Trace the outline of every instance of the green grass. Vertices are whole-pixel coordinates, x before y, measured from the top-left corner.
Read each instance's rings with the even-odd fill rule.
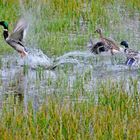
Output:
[[[78,1],[72,0],[73,1],[65,0],[48,0],[38,1],[34,2],[26,0],[23,6],[21,7],[19,2],[13,0],[9,1],[0,0],[1,5],[0,6],[1,20],[6,20],[9,24],[9,28],[11,32],[15,24],[18,19],[24,12],[19,10],[24,7],[25,11],[27,11],[29,17],[29,13],[31,13],[34,19],[33,25],[34,31],[28,34],[28,38],[30,38],[26,44],[29,44],[35,40],[34,45],[36,44],[37,47],[42,49],[46,53],[52,56],[60,55],[66,52],[70,51],[75,50],[75,46],[81,46],[76,49],[84,50],[89,38],[92,34],[93,39],[98,36],[93,31],[98,27],[104,28],[104,34],[108,36],[114,29],[110,27],[110,21],[115,24],[119,24],[120,20],[119,10],[110,11],[111,7],[123,6],[119,9],[121,10],[125,8],[128,13],[132,16],[138,10],[140,6],[138,1],[133,1],[127,0],[126,3],[121,1],[121,0],[117,3],[113,0],[104,1],[104,0],[99,1],[93,0],[89,3],[88,1],[84,2],[82,0]],[[0,36],[0,43],[1,45],[0,50],[1,54],[8,52],[8,53],[12,52],[12,49],[9,49],[9,46],[5,44],[2,36]],[[118,33],[115,38],[119,41],[122,34]],[[71,34],[75,35],[73,40],[69,40]],[[123,31],[121,31],[123,36],[124,36]],[[133,14],[131,11],[133,8]],[[1,34],[2,34],[2,27],[1,29]],[[81,25],[83,23],[84,27]]]
[[[88,83],[91,76],[89,71],[83,77],[77,75],[76,80],[73,85],[73,90],[70,90],[68,82],[67,72],[70,68],[66,66],[63,67],[65,75],[59,75],[57,80],[54,83],[50,78],[47,82],[48,86],[62,90],[55,90],[53,94],[48,95],[44,94],[48,91],[42,91],[38,85],[40,95],[45,96],[43,102],[35,112],[32,100],[27,106],[27,111],[22,102],[18,102],[18,97],[15,102],[14,95],[8,96],[3,102],[3,106],[0,112],[0,139],[8,140],[11,139],[29,139],[70,140],[94,140],[92,139],[101,140],[109,140],[107,139],[116,140],[121,139],[132,140],[140,140],[140,97],[138,83],[139,79],[129,79],[130,84],[127,92],[124,87],[125,83],[121,81],[117,83],[113,82],[113,79],[104,83],[99,81],[95,90],[89,92],[84,89],[84,85]],[[140,8],[139,0],[126,0],[124,1],[120,0],[116,2],[116,0],[91,0],[90,2],[81,0],[78,1],[74,0],[38,0],[35,2],[29,0],[25,0],[24,8],[27,13],[32,13],[33,28],[27,37],[27,44],[35,45],[50,57],[56,57],[73,50],[86,50],[85,47],[91,35],[94,39],[98,37],[94,32],[95,28],[102,27],[106,36],[112,35],[114,39],[118,42],[123,39],[128,39],[131,41],[137,41],[136,47],[138,45],[140,40],[136,40],[132,30],[127,31],[123,27],[127,27],[127,22],[121,29],[121,16],[126,12],[129,18],[134,18],[135,13],[139,12]],[[9,29],[11,33],[13,25],[23,13],[20,10],[19,2],[13,0],[3,1],[5,0],[0,0],[0,6],[1,20],[6,20],[9,24]],[[9,55],[13,53],[13,49],[8,46],[5,42],[2,35],[2,28],[0,28],[0,54],[3,55],[8,53]],[[42,68],[37,68],[37,82],[39,83],[43,75]],[[24,66],[24,75],[28,74],[28,66]]]
[[[132,96],[128,94],[123,88],[122,83],[114,83],[111,87],[109,81],[106,85],[102,84],[98,87],[98,92],[82,92],[82,85],[78,84],[75,89],[71,94],[67,92],[66,85],[63,94],[57,93],[50,95],[46,96],[44,103],[42,103],[36,112],[33,108],[33,104],[30,102],[27,108],[27,112],[25,112],[24,108],[21,103],[17,102],[15,103],[14,99],[10,96],[7,100],[7,103],[3,107],[0,118],[0,139],[70,139],[68,140],[75,139],[87,140],[98,139],[109,139],[113,140],[122,139],[133,140],[140,139],[140,126],[138,125],[140,122],[140,103],[139,105],[140,97],[138,94],[138,90],[135,86],[139,83],[137,81],[133,81],[132,89],[134,87]],[[97,100],[97,96],[98,98],[98,103]]]

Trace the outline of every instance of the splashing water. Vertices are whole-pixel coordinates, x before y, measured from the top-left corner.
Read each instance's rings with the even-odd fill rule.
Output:
[[[87,64],[91,65],[90,63],[91,61],[88,62],[88,59],[93,58],[97,59],[95,58],[97,57],[88,51],[75,51],[66,53],[63,55],[54,59],[55,58],[50,58],[39,49],[37,49],[39,45],[38,44],[40,38],[42,34],[42,30],[38,32],[36,32],[36,29],[39,24],[42,23],[41,14],[42,9],[41,11],[42,6],[41,3],[38,2],[38,0],[31,1],[32,5],[29,9],[28,7],[27,9],[22,0],[20,0],[20,4],[22,16],[23,15],[27,21],[29,25],[27,36],[26,35],[25,41],[26,47],[27,47],[29,51],[29,55],[23,60],[18,61],[19,65],[29,65],[29,67],[33,68],[37,68],[38,66],[42,66],[47,69],[50,69],[57,66],[67,64],[82,65]],[[109,64],[109,68],[110,66],[110,60],[107,60],[106,64]],[[38,3],[37,6],[33,6],[34,3]],[[117,66],[116,68],[118,68]]]
[[[53,66],[53,60],[43,53],[40,49],[37,49],[33,48],[35,49],[30,49],[28,56],[23,60],[20,60],[19,63],[21,65],[27,65],[31,67],[32,68],[37,68],[39,66],[43,66],[44,68],[48,68],[52,66]]]
[[[21,13],[25,19],[29,24],[28,32],[26,37],[25,40],[26,47],[27,47],[29,51],[29,55],[23,60],[19,59],[17,61],[19,65],[30,65],[28,66],[35,69],[39,66],[42,66],[47,69],[52,68],[56,66],[67,64],[73,64],[75,69],[76,71],[76,69],[81,73],[82,73],[88,69],[98,69],[102,72],[104,73],[104,69],[106,71],[113,71],[114,73],[114,75],[117,71],[128,70],[129,68],[123,65],[111,65],[110,55],[109,57],[105,55],[106,56],[100,56],[99,54],[99,57],[93,54],[88,51],[76,51],[65,53],[65,54],[54,59],[55,58],[50,58],[39,49],[37,49],[39,45],[38,44],[42,31],[36,32],[36,28],[42,21],[41,17],[42,5],[39,3],[38,2],[38,0],[33,0],[29,2],[31,3],[38,3],[36,7],[32,6],[26,8],[22,0],[20,0]],[[95,75],[98,75],[97,71],[96,73],[95,71]],[[94,65],[91,64],[95,63],[94,64]]]
[[[72,52],[67,53],[62,56],[59,57],[54,60],[53,58],[50,58],[39,49],[37,49],[38,47],[38,40],[41,33],[37,33],[35,32],[37,25],[41,23],[41,17],[40,19],[41,9],[41,4],[38,4],[37,7],[35,7],[31,6],[31,7],[27,9],[22,0],[20,0],[20,2],[21,12],[23,16],[28,23],[29,24],[28,31],[27,35],[25,39],[25,43],[28,51],[29,51],[29,55],[23,60],[18,61],[19,65],[29,65],[29,67],[33,68],[37,68],[38,66],[42,66],[47,69],[52,68],[59,65],[68,64],[75,64],[80,65],[80,60],[76,59],[76,57],[86,57],[84,58],[89,57],[94,55],[90,54],[89,56],[89,52],[82,52],[78,51]],[[39,2],[36,0],[34,1],[32,1],[32,3]]]

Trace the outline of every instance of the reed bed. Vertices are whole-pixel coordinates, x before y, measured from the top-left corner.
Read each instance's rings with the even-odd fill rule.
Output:
[[[10,97],[8,93],[3,93],[4,98],[1,105],[0,118],[0,139],[8,140],[11,139],[30,139],[69,140],[91,140],[95,139],[100,140],[109,140],[107,139],[116,140],[120,139],[131,140],[140,140],[140,104],[139,83],[139,79],[132,79],[129,86],[129,91],[125,90],[123,82],[113,83],[113,79],[104,83],[100,82],[96,88],[96,90],[90,91],[84,89],[84,85],[88,80],[88,75],[90,78],[90,73],[88,73],[83,77],[78,77],[71,91],[67,83],[68,77],[66,77],[68,68],[64,68],[65,76],[60,76],[56,82],[55,80],[55,88],[62,89],[58,91],[57,90],[52,94],[45,94],[44,99],[39,105],[38,107],[34,107],[32,99],[26,106],[23,101],[19,101],[20,99],[12,94]],[[115,0],[93,0],[89,1],[79,0],[37,0],[33,1],[27,0],[22,1],[8,0],[0,0],[0,6],[1,20],[6,20],[9,24],[9,30],[12,31],[12,28],[19,17],[23,15],[30,19],[31,28],[29,33],[27,36],[27,41],[30,46],[39,48],[46,54],[51,57],[56,57],[73,50],[87,50],[85,47],[91,36],[94,40],[97,37],[94,31],[97,27],[103,27],[105,36],[109,36],[113,32],[113,36],[118,42],[123,38],[129,38],[131,42],[137,36],[130,34],[121,28],[118,30],[121,20],[120,13],[127,13],[128,18],[133,19],[136,13],[139,12],[140,6],[139,0],[120,0],[116,2]],[[4,41],[3,37],[0,35],[0,51],[1,55],[7,54],[11,55],[13,51]],[[37,82],[40,82],[42,71],[38,68],[38,76],[39,78]],[[48,86],[52,86],[54,82],[48,80]],[[24,74],[28,73],[28,68],[24,67]],[[39,92],[40,95],[47,92],[40,89]],[[139,39],[135,45],[138,47]],[[1,29],[1,35],[2,33],[2,27]],[[117,28],[115,31],[114,27]]]
[[[19,102],[18,97],[16,99],[11,96],[8,97],[5,104],[4,104],[0,114],[0,139],[70,139],[79,139],[83,140],[88,139],[112,139],[110,140],[119,139],[136,140],[140,139],[140,126],[138,125],[140,122],[140,103],[139,105],[140,98],[139,93],[137,87],[138,81],[134,81],[133,90],[133,94],[129,95],[128,92],[124,91],[122,83],[117,83],[110,86],[109,82],[107,85],[101,84],[96,92],[86,92],[82,93],[79,89],[82,89],[82,85],[79,84],[71,94],[67,92],[66,88],[62,94],[56,92],[55,94],[47,95],[44,101],[38,108],[34,109],[32,102],[28,103],[25,111],[25,106]],[[117,87],[122,86],[122,89]],[[110,87],[108,90],[108,86]]]

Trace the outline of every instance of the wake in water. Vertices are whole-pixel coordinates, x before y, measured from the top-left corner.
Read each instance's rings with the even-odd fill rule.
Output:
[[[115,71],[129,70],[129,67],[122,63],[114,64],[114,65],[112,64],[110,56],[106,55],[107,54],[99,55],[95,55],[91,53],[88,51],[74,51],[66,53],[63,55],[56,58],[50,58],[46,55],[39,49],[37,49],[33,48],[35,49],[30,49],[28,56],[23,59],[17,60],[18,65],[22,66],[24,65],[28,65],[29,68],[37,69],[38,67],[42,67],[45,69],[51,70],[56,68],[57,67],[69,64],[76,65],[78,69],[78,67],[85,67],[86,64],[86,67],[92,66],[97,67],[102,67],[102,69],[110,70]],[[136,66],[132,68],[137,70],[138,66]]]
[[[85,63],[86,63],[87,58],[93,57],[93,54],[91,54],[88,52],[87,51],[83,52],[77,51],[69,52],[61,56],[56,58],[57,59],[51,58],[50,58],[46,55],[39,49],[30,49],[28,56],[23,59],[20,59],[20,61],[18,61],[18,64],[22,66],[23,65],[27,65],[31,68],[35,69],[39,67],[44,67],[46,69],[53,69],[58,66],[66,64],[80,65],[79,66]]]

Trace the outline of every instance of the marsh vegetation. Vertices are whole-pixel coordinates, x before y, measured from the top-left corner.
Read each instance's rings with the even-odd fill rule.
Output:
[[[93,32],[97,27],[101,27],[105,35],[114,39],[118,44],[123,40],[127,40],[132,48],[140,50],[140,17],[139,12],[140,8],[140,4],[138,0],[99,0],[89,0],[85,1],[81,0],[26,0],[22,1],[8,0],[0,0],[0,6],[1,20],[8,21],[10,32],[18,19],[23,15],[28,20],[30,27],[25,42],[31,53],[27,60],[21,60],[17,53],[5,43],[2,35],[0,37],[0,111],[0,139],[61,139],[59,140],[68,139],[70,140],[75,139],[89,140],[98,139],[105,139],[118,140],[116,139],[136,140],[140,140],[140,96],[139,92],[140,88],[140,71],[138,67],[129,69],[124,63],[126,58],[121,54],[115,55],[112,62],[112,56],[104,55],[97,55],[91,54],[87,47],[90,37],[94,41],[98,41],[98,36]],[[53,70],[45,69],[44,65],[61,64]],[[2,27],[0,32],[2,33]]]

